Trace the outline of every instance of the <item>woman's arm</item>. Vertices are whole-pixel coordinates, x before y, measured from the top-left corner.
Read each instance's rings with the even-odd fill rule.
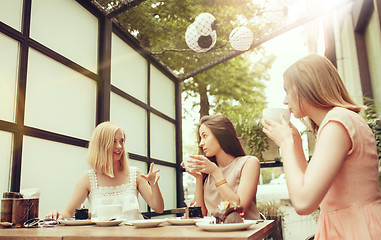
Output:
[[[240,183],[240,187],[238,187],[237,192],[234,192],[232,188],[227,184],[218,185],[217,189],[222,200],[229,200],[237,202],[241,206],[246,210],[249,206],[251,201],[256,193],[256,190],[259,178],[259,161],[254,157],[250,157],[247,161],[244,167],[241,177]],[[204,156],[192,156],[192,158],[197,159],[193,161],[197,164],[197,170],[211,175],[213,178],[215,183],[217,183],[224,180],[225,178],[221,171],[216,164],[210,161]]]
[[[207,211],[204,200],[204,193],[203,178],[201,174],[200,173],[197,175],[192,175],[196,177],[196,186],[194,200],[196,206],[201,206],[203,216],[205,216],[207,215]]]
[[[334,122],[329,122],[321,132],[315,148],[313,156],[306,168],[304,173],[295,159],[296,154],[289,144],[285,144],[281,149],[283,154],[286,180],[289,186],[289,189],[291,200],[296,211],[300,214],[309,214],[316,210],[323,199],[341,168],[344,161],[351,147],[351,140],[346,130],[341,124]]]
[[[159,170],[153,171],[153,168],[154,164],[152,163],[150,167],[150,171],[147,175],[143,175],[141,171],[138,168],[137,175],[137,186],[138,190],[144,199],[153,210],[158,213],[162,213],[164,209],[164,203],[162,195],[158,185],[159,175],[157,175],[157,174]]]
[[[239,185],[236,192],[233,191],[231,187],[227,184],[223,184],[218,187],[217,188],[222,200],[232,200],[237,202],[237,204],[243,207],[244,211],[249,208],[250,204],[254,198],[256,194],[260,171],[260,165],[259,160],[255,157],[249,157],[242,170]],[[217,183],[219,178],[217,174],[215,179]]]
[[[252,156],[248,158],[242,170],[239,185],[237,190],[237,194],[239,198],[239,203],[241,207],[243,207],[244,211],[249,208],[250,205],[256,195],[258,182],[259,182],[260,170],[260,162],[256,157]]]
[[[264,123],[264,132],[280,146],[282,154],[283,164],[287,184],[290,196],[293,206],[298,214],[304,215],[309,214],[316,210],[335,179],[351,147],[351,140],[345,128],[340,124],[336,122],[330,122],[321,130],[319,138],[316,144],[313,156],[308,165],[301,145],[300,135],[297,131],[294,126],[289,126],[283,120],[282,124],[278,124],[271,121],[270,124]]]
[[[76,209],[81,207],[81,205],[84,201],[89,193],[90,189],[90,182],[89,177],[87,172],[82,175],[77,183],[71,198],[65,209],[60,213],[55,210],[51,211],[46,217],[48,218],[52,218],[56,219],[60,218],[71,218],[74,216],[75,212]]]

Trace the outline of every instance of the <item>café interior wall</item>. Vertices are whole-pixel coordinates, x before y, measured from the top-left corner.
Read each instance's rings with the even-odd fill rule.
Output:
[[[358,104],[364,104],[359,69],[359,64],[357,56],[355,38],[355,30],[353,24],[354,21],[350,10],[340,17],[343,19],[337,18],[334,24],[335,28],[336,57],[338,70],[343,79],[350,94]],[[381,114],[381,95],[377,93],[381,92],[381,69],[379,68],[379,64],[381,53],[381,40],[380,25],[379,27],[377,12],[373,10],[371,15],[366,17],[370,18],[364,30],[364,35],[370,75],[372,88],[373,98],[375,100],[378,114]]]
[[[97,84],[93,74],[98,74],[98,19],[74,0],[55,1],[47,0],[32,0],[30,27],[30,38],[61,56],[56,60],[39,49],[29,47],[28,51],[25,108],[24,126],[82,141],[88,141],[96,124],[97,100]],[[126,130],[126,150],[139,158],[129,160],[129,165],[139,167],[144,173],[148,170],[146,161],[138,160],[151,158],[160,160],[154,167],[160,169],[161,178],[159,182],[165,202],[165,209],[177,208],[176,157],[176,124],[182,121],[177,119],[175,98],[177,83],[129,46],[125,40],[112,33],[110,108],[110,120],[115,122]],[[87,147],[45,139],[40,137],[23,135],[20,189],[35,188],[40,189],[40,216],[44,216],[50,210],[55,209],[62,210],[66,205],[81,174],[89,168],[86,161]],[[0,31],[0,84],[0,120],[7,124],[17,124],[15,118],[21,42]],[[8,129],[0,129],[0,192],[9,191],[10,186],[14,132]],[[23,1],[6,0],[0,11],[0,21],[21,33]],[[61,62],[62,57],[74,63],[75,69]],[[147,206],[144,200],[139,196],[142,210],[147,212]],[[83,70],[88,74],[83,74],[78,68]]]
[[[375,101],[378,114],[381,114],[381,70],[380,66],[381,56],[381,38],[380,27],[376,11],[374,11],[370,17],[369,22],[365,30],[365,40],[367,52],[372,87],[373,97]]]
[[[356,49],[352,16],[350,12],[343,15],[341,21],[336,17],[334,25],[334,29],[336,49],[336,55],[337,67],[340,74],[344,82],[349,93],[354,99],[358,104],[362,104],[363,102],[359,70]]]

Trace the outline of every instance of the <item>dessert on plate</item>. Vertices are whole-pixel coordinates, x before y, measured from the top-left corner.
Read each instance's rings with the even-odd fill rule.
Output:
[[[237,205],[238,204],[234,201],[222,201],[219,205],[219,211],[213,212],[212,215],[215,219],[216,220],[212,223],[219,224],[240,223],[244,223],[243,215],[243,208]]]

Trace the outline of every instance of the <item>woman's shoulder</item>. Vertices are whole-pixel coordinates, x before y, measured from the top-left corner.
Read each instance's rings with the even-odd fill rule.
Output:
[[[323,120],[322,124],[321,125],[323,126],[330,122],[334,121],[335,122],[339,122],[345,126],[347,128],[353,128],[357,125],[359,124],[366,125],[366,121],[365,120],[360,114],[348,109],[341,107],[335,107],[329,111]]]
[[[248,155],[240,157],[238,161],[242,162],[243,167],[244,166],[249,165],[251,166],[260,165],[260,162],[258,158],[254,156],[250,155]]]
[[[344,120],[348,118],[348,117],[353,118],[361,117],[359,114],[351,110],[341,107],[335,107],[329,111],[326,117],[331,118],[335,118],[342,119]]]
[[[250,161],[259,162],[259,159],[256,157],[252,155],[245,155],[247,156],[243,156],[239,158],[245,161]]]

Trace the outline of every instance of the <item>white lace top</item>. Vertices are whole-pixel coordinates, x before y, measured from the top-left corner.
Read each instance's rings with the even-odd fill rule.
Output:
[[[93,217],[97,217],[97,206],[102,205],[122,204],[123,208],[123,214],[122,218],[128,221],[133,220],[144,219],[139,210],[138,194],[136,182],[137,174],[137,167],[130,167],[129,173],[130,179],[129,183],[116,186],[106,187],[98,186],[98,181],[96,173],[94,170],[89,170],[88,173],[90,181],[90,192],[88,198],[90,205],[90,210]]]

